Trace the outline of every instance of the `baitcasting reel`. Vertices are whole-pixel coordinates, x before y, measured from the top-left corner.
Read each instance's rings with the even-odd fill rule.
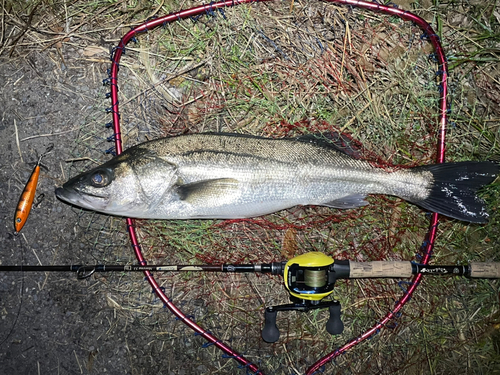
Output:
[[[290,299],[294,303],[268,307],[265,311],[265,323],[262,333],[262,338],[269,343],[275,342],[279,339],[280,333],[276,325],[277,311],[284,311],[295,310],[304,312],[316,309],[329,308],[330,317],[326,325],[327,330],[331,335],[342,334],[344,327],[341,318],[341,304],[335,300],[322,302],[321,300],[333,293],[334,286],[337,279],[347,278],[349,274],[349,261],[334,261],[331,257],[319,252],[310,252],[291,259],[287,262],[271,263],[272,274],[279,274],[283,275],[285,287],[290,292]]]

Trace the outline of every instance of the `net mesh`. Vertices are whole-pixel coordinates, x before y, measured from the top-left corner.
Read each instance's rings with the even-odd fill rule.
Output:
[[[374,165],[389,169],[428,164],[435,160],[437,87],[434,62],[429,58],[430,46],[421,38],[419,29],[400,20],[329,4],[271,3],[225,9],[195,19],[180,21],[141,36],[136,43],[128,47],[120,65],[120,111],[125,148],[156,137],[211,131],[219,131],[279,137],[319,133],[336,138],[351,155],[368,160]],[[370,196],[368,206],[354,210],[335,210],[324,207],[299,207],[249,220],[135,221],[145,257],[150,264],[265,263],[284,260],[309,251],[320,251],[334,258],[358,261],[414,259],[427,229],[428,219],[423,211],[394,197]],[[326,332],[327,311],[279,312],[277,324],[282,336],[276,344],[266,344],[260,339],[264,307],[290,302],[280,277],[256,274],[189,273],[155,275],[172,301],[197,322],[271,374],[301,373],[321,355],[363,332],[389,312],[405,287],[405,280],[339,281],[333,296],[342,303],[344,335],[333,337]],[[487,280],[470,285],[460,280],[441,279],[432,282],[432,289],[420,288],[409,306],[379,337],[339,358],[327,373],[368,374],[421,373],[431,360],[436,373],[445,371],[447,364],[459,361],[472,332],[465,304],[484,307],[484,301],[465,301],[461,291],[470,288],[489,288]],[[163,312],[163,306],[137,274],[96,275],[107,294],[108,304],[127,320],[156,331],[162,354],[186,359],[186,371],[196,363],[200,372],[234,373],[234,368],[214,347],[208,347],[170,314]],[[134,262],[122,220],[91,213],[77,211],[78,226],[85,241],[78,256],[93,262]],[[73,175],[109,158],[102,151],[113,153],[111,132],[102,132],[109,115],[96,107],[85,121],[74,148],[75,163],[68,174]],[[438,244],[450,250],[450,237],[471,235],[461,223],[444,222]],[[484,323],[485,331],[496,313],[493,305],[488,304],[475,317]],[[437,260],[465,260],[454,250],[437,253]]]

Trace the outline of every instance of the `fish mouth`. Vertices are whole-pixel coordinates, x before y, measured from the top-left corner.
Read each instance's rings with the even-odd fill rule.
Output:
[[[55,189],[55,194],[57,198],[65,202],[76,206],[85,208],[97,211],[105,209],[107,202],[106,198],[107,197],[88,193],[83,194],[77,190],[71,188],[67,188],[64,187]]]

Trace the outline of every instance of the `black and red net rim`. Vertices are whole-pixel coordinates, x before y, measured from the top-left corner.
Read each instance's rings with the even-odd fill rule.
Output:
[[[151,30],[160,26],[166,26],[170,23],[188,18],[195,17],[205,14],[214,14],[214,11],[228,7],[259,2],[269,2],[273,0],[227,0],[218,2],[202,5],[170,14],[165,16],[149,20],[128,32],[114,49],[111,58],[112,63],[107,81],[110,85],[111,91],[111,106],[109,110],[112,114],[116,154],[122,153],[122,140],[120,130],[120,122],[118,92],[118,80],[119,62],[127,44],[135,39],[137,35]],[[447,85],[448,71],[446,59],[439,37],[428,23],[420,17],[410,12],[401,9],[395,6],[383,5],[376,2],[369,2],[354,0],[321,0],[325,2],[336,3],[366,9],[371,11],[398,17],[417,25],[422,31],[424,36],[434,47],[434,55],[438,65],[439,89],[438,119],[437,163],[443,163],[445,159],[445,141],[448,109],[447,96]],[[243,367],[256,374],[264,374],[256,365],[212,334],[198,325],[180,310],[168,297],[149,271],[144,271],[145,277],[158,297],[175,316],[203,338],[223,351],[226,357],[235,359]],[[349,341],[341,347],[325,355],[306,370],[305,375],[314,374],[326,364],[355,346],[382,330],[393,318],[398,316],[399,312],[410,299],[420,282],[422,274],[413,277],[407,288],[391,310],[379,321],[364,333]],[[429,227],[420,250],[421,256],[420,263],[427,264],[430,260],[437,233],[438,214],[434,213],[430,217]],[[138,241],[132,218],[127,218],[126,223],[131,243],[139,264],[145,265],[146,261]]]

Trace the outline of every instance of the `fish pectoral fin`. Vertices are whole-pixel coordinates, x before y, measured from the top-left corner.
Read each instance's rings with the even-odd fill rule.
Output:
[[[352,194],[354,195],[349,195],[333,201],[322,203],[321,205],[334,208],[346,209],[353,208],[361,207],[370,204],[365,200],[366,196],[361,194]]]
[[[233,194],[239,189],[239,181],[235,179],[227,178],[206,180],[185,184],[179,185],[177,188],[177,193],[181,200],[191,203],[198,201],[203,201],[216,199]]]

